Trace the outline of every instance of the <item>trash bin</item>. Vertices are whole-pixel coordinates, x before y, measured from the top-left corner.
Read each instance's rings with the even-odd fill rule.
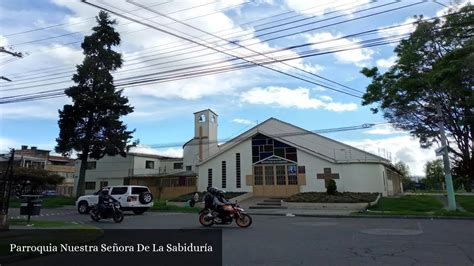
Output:
[[[21,199],[20,214],[21,215],[40,215],[40,211],[42,206],[42,200],[37,198],[36,198],[25,197]]]

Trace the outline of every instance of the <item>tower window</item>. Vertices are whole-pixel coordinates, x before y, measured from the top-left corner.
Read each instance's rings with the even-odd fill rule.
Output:
[[[199,117],[198,121],[202,123],[202,122],[206,122],[206,118],[205,114],[201,114]]]

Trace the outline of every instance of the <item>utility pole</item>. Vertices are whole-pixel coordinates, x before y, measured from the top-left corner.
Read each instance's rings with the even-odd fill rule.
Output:
[[[444,129],[443,115],[442,114],[441,106],[438,103],[437,108],[437,114],[440,120],[439,125],[438,123],[442,147],[437,150],[437,155],[441,155],[442,153],[444,165],[445,179],[447,193],[448,199],[448,210],[456,210],[456,204],[454,191],[449,158],[448,148],[447,141]]]
[[[24,55],[20,52],[14,52],[6,50],[4,47],[0,47],[0,52],[6,53],[16,57],[18,57],[22,58],[23,56]]]
[[[0,46],[0,53],[6,53],[12,55],[12,56],[21,58],[23,57],[23,53],[19,52],[14,52],[7,50],[2,46]],[[13,81],[8,78],[3,76],[0,76],[0,79],[3,80],[10,82]]]

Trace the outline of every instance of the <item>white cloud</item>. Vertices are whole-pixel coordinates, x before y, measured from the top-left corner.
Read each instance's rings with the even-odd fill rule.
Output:
[[[378,135],[382,135],[401,134],[407,134],[407,132],[399,129],[397,129],[392,126],[388,124],[380,124],[372,127],[370,130],[365,131],[363,132],[367,134]]]
[[[11,148],[18,148],[21,144],[14,140],[9,138],[1,137],[0,135],[0,153],[7,153],[9,152]]]
[[[403,136],[400,136],[382,139],[367,139],[359,141],[344,141],[345,143],[386,158],[391,156],[392,162],[394,163],[401,160],[409,166],[411,175],[424,176],[424,167],[427,161],[431,161],[436,159],[434,148],[426,149],[421,149],[418,139],[413,138],[407,135]]]
[[[256,122],[251,120],[239,118],[236,118],[232,120],[233,122],[246,125],[255,125],[256,123]]]
[[[286,0],[286,5],[290,8],[300,13],[307,15],[312,15],[319,16],[324,14],[330,11],[341,11],[346,14],[350,14],[355,11],[364,4],[370,3],[370,0],[363,0],[359,1],[349,0],[341,0],[337,1],[327,0],[312,1],[298,0]]]
[[[0,47],[4,47],[8,45],[8,43],[9,43],[7,38],[0,34]]]
[[[176,157],[181,157],[183,156],[183,152],[182,148],[153,148],[146,145],[139,145],[130,149],[130,152],[148,154],[159,155],[163,156]]]
[[[380,59],[376,61],[377,66],[383,68],[390,68],[393,64],[394,66],[395,61],[397,60],[397,56],[391,56],[391,57],[384,59]]]
[[[353,103],[345,103],[335,102],[329,97],[325,96],[321,96],[319,98],[312,98],[310,95],[310,90],[306,88],[289,89],[284,87],[277,87],[272,86],[264,88],[257,87],[245,92],[241,94],[241,101],[246,103],[255,104],[275,105],[279,107],[287,108],[308,109],[324,109],[330,111],[342,112],[343,111],[352,111],[357,109],[357,104]]]
[[[371,59],[374,52],[372,49],[366,48],[362,48],[360,44],[357,44],[361,40],[353,39],[341,38],[342,34],[338,33],[334,35],[329,32],[321,32],[323,33],[307,34],[304,35],[309,43],[314,43],[310,46],[314,49],[322,50],[330,48],[336,47],[335,50],[350,48],[355,48],[351,50],[338,52],[333,54],[337,61],[341,63],[348,64],[354,64],[359,67],[365,66]]]
[[[418,20],[413,17],[409,17],[404,21],[400,23],[393,24],[387,27],[400,26],[398,27],[391,28],[385,29],[379,29],[377,32],[380,36],[386,38],[390,38],[391,36],[407,34],[414,32],[416,30],[416,26],[415,22]],[[386,27],[382,27],[382,28],[386,28]]]

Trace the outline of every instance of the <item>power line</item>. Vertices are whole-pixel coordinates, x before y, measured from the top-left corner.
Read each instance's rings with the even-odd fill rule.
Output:
[[[351,126],[332,128],[321,129],[315,130],[306,130],[290,132],[274,134],[272,134],[272,137],[283,137],[304,135],[319,134],[324,134],[338,132],[351,131],[371,128],[372,127],[379,124],[370,123],[366,123],[361,125]],[[164,148],[181,147],[185,144],[188,146],[196,146],[200,144],[194,143],[186,143],[189,141],[183,141],[179,142],[173,142],[157,144],[144,144],[151,148]],[[243,140],[248,138],[249,136],[245,135],[241,135],[246,133],[245,132],[235,137],[224,138],[213,141],[205,142],[211,144],[218,143],[216,144],[223,143],[237,143]],[[248,131],[252,129],[246,130]]]
[[[275,61],[275,59],[253,49],[251,49],[247,47],[236,42],[233,42],[219,36],[203,30],[191,25],[184,22],[180,21],[165,14],[159,12],[147,7],[137,3],[132,0],[125,0],[128,2],[152,12],[172,20],[176,22],[191,28],[219,39],[225,41],[230,44],[234,44],[240,47],[259,55],[265,56],[265,57],[274,61]],[[322,79],[346,88],[353,91],[360,92],[360,91],[353,89],[338,82],[329,79],[301,68],[300,67],[296,67],[285,62],[281,62],[285,65],[290,67],[301,71],[314,76],[318,77]]]
[[[352,37],[365,35],[369,34],[373,34],[381,30],[383,31],[392,30],[397,28],[402,27],[411,23],[404,24],[375,29],[365,31],[357,33],[347,35],[343,36],[333,39],[324,41],[324,42],[308,43],[305,44],[292,46],[280,49],[267,52],[265,54],[277,53],[286,50],[291,50],[296,48],[300,48],[306,46],[324,43],[325,42],[329,42],[335,41],[341,39]],[[140,69],[147,68],[154,65],[149,65],[149,66],[133,69],[122,71],[117,72],[119,73],[134,71]],[[229,62],[235,60],[235,58],[228,60],[216,61],[213,63],[220,63]],[[23,88],[16,88],[1,90],[4,91],[17,90],[29,88],[27,86]],[[162,72],[158,72],[158,73],[142,75],[143,76],[148,76],[156,74],[160,74]],[[424,21],[431,20],[436,18],[425,19]],[[25,83],[15,83],[15,85],[23,84]],[[35,87],[43,85],[43,84],[32,86]],[[53,85],[58,83],[50,83],[49,85]],[[52,76],[51,74],[44,77],[48,77]],[[49,78],[45,80],[55,79],[53,78]],[[361,44],[366,41],[364,41],[358,43]],[[326,49],[333,48],[334,47],[329,47]],[[202,65],[198,65],[195,67],[199,67]],[[176,63],[176,60],[172,61]],[[69,77],[68,75],[63,77]],[[41,79],[36,81],[42,81]],[[27,84],[32,82],[26,82]],[[383,39],[382,37],[378,39]],[[164,63],[159,63],[162,64]],[[128,79],[130,78],[125,78]]]
[[[274,17],[276,17],[290,13],[294,13],[294,11],[290,11],[292,12],[286,12],[256,20],[241,24],[238,26],[242,27],[242,26],[261,21]],[[256,25],[253,27],[258,27],[260,26],[278,22],[283,21],[287,19],[300,16],[301,15],[298,15],[287,18],[280,19],[276,21],[271,21],[269,22]],[[159,47],[164,46],[173,45],[175,46],[169,47],[172,48],[181,48],[183,45],[176,46],[174,44],[181,42],[181,40],[179,41],[173,42],[162,45],[157,46],[148,48],[147,49]],[[326,4],[322,5],[319,5],[311,7],[304,10],[310,10],[321,6],[328,5]],[[219,33],[227,31],[234,29],[232,28],[229,29],[215,32],[215,33]],[[256,32],[266,30],[266,28],[262,28],[264,29],[257,29]],[[194,17],[187,19],[182,20],[185,21],[196,18],[197,17]],[[281,25],[285,25],[293,23],[294,22],[289,22]],[[121,34],[125,34],[135,32],[137,31],[131,31],[133,32],[127,32]],[[197,45],[191,44],[191,48],[193,46],[198,47]],[[165,24],[165,25],[169,25],[174,24],[174,22],[172,23]],[[329,12],[326,14],[329,14],[337,11],[332,11],[334,12]],[[44,71],[44,69],[40,70],[37,71],[45,72]],[[185,46],[189,46],[188,42]],[[176,50],[180,51],[183,49],[178,49]],[[229,34],[224,35],[229,37]],[[18,75],[15,73],[11,74],[14,75]],[[244,35],[239,35],[242,36],[248,35],[246,34]],[[317,16],[314,16],[310,18],[313,18]],[[256,39],[259,36],[255,36]],[[171,51],[169,52],[175,52],[173,51],[175,50]],[[77,43],[79,42],[75,42],[73,43]],[[376,1],[378,0],[373,0]],[[231,36],[234,37],[236,36]],[[158,53],[161,54],[163,53]]]
[[[381,6],[376,6],[376,7],[369,8],[371,9],[376,8]],[[322,26],[324,27],[331,26],[329,25],[324,25],[326,26]],[[369,9],[363,9],[365,10],[361,10],[361,11],[365,11]],[[332,17],[328,19],[332,19],[335,17]],[[383,6],[387,5],[385,4],[383,5],[382,6]],[[389,4],[391,4],[390,2]],[[339,17],[338,15],[337,17]],[[320,26],[319,28],[321,28]],[[295,34],[294,32],[293,34]]]
[[[173,81],[195,77],[218,73],[222,73],[239,69],[257,66],[252,64],[248,64],[246,65],[242,65],[237,68],[230,68],[226,69],[220,68],[213,70],[201,73],[188,73],[182,74],[178,76],[174,75],[162,78],[158,78],[145,80],[136,81],[124,84],[119,84],[115,87],[119,88],[123,87],[128,88],[135,86],[142,85],[146,85],[159,83]],[[64,90],[65,88],[46,91],[44,91],[30,94],[22,95],[9,96],[0,98],[0,104],[19,102],[34,100],[46,99],[59,97],[64,96]],[[385,45],[391,43],[395,43],[400,40],[392,40],[394,41],[383,43],[376,43],[371,46]],[[350,49],[343,49],[341,50],[331,51],[333,52],[337,52],[346,51]],[[306,54],[303,56],[307,57],[316,55],[320,54]],[[288,58],[285,60],[292,60],[295,58]],[[358,49],[361,47],[354,47],[353,49]],[[322,54],[326,54],[329,52],[325,52]]]
[[[79,32],[74,32],[58,35],[48,37],[40,39],[32,40],[19,43],[12,44],[9,46],[19,46],[23,45],[28,44],[45,41],[46,40],[50,40],[78,34],[83,34],[83,32],[77,31]],[[169,14],[173,14],[189,10],[216,3],[217,1],[214,1],[206,3],[178,10],[168,13]],[[248,1],[233,6],[231,7],[235,7],[243,5],[250,3],[250,1]],[[130,22],[122,24],[117,26],[123,26],[135,23],[133,22]],[[130,33],[136,32],[140,31],[148,29],[149,28],[127,32]],[[149,17],[148,19],[156,18],[159,16]],[[227,9],[229,8],[224,8],[219,11],[222,11]],[[130,12],[139,10],[140,9],[136,9],[131,11]],[[151,5],[153,6],[157,6],[161,4],[156,4],[158,5]],[[210,13],[211,14],[215,13],[217,11]],[[203,15],[199,16],[198,17],[202,17],[202,16]],[[193,18],[197,18],[197,17],[193,17]]]
[[[307,56],[312,56],[310,55],[304,55]]]
[[[310,50],[300,54],[306,57],[325,54],[333,53],[342,51],[355,49],[364,48],[366,43],[373,40],[366,40],[347,45],[341,46],[331,47],[327,47],[328,51],[320,50]],[[233,59],[223,60],[205,64],[184,68],[175,69],[167,71],[163,71],[154,73],[135,76],[132,78],[125,78],[115,80],[120,81],[131,79],[136,79],[142,77],[153,76],[159,74],[168,74],[185,70],[202,67],[216,65],[214,64],[224,63],[236,60],[234,57]],[[259,63],[265,64],[274,63],[273,61],[277,62],[280,61],[288,61],[300,58],[300,56],[296,56],[294,57],[281,57],[272,61],[262,61]],[[13,89],[6,89],[9,90],[13,90],[26,89],[34,87],[38,87],[48,85],[55,85],[60,84],[65,82],[54,82],[50,83],[42,84]],[[375,38],[374,41],[379,41],[387,38]],[[301,47],[309,45],[313,45],[311,43],[307,44],[300,45]],[[242,66],[249,66],[248,65],[235,66],[240,68]],[[272,53],[275,51],[267,52],[268,53]],[[8,97],[14,97],[13,95]],[[295,46],[290,47],[294,48]],[[308,53],[313,52],[314,53]]]

